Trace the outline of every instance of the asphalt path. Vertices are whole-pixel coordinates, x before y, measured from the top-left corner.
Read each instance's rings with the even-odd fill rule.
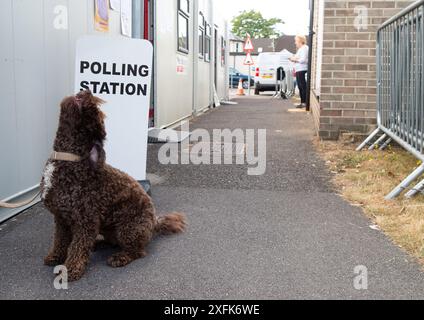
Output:
[[[93,254],[87,273],[81,281],[70,284],[68,290],[55,290],[53,283],[55,276],[52,268],[44,266],[42,261],[51,244],[53,232],[53,218],[41,204],[0,226],[0,299],[420,299],[424,298],[424,276],[418,263],[390,241],[384,234],[369,227],[371,223],[359,208],[352,206],[340,197],[330,182],[330,175],[313,148],[312,140],[314,135],[312,117],[304,113],[289,113],[292,104],[266,96],[239,99],[237,106],[223,106],[194,119],[190,124],[192,129],[261,129],[267,129],[267,170],[262,176],[248,176],[248,165],[163,165],[158,162],[159,145],[149,145],[148,173],[153,185],[153,197],[160,214],[172,211],[186,212],[190,226],[184,235],[159,238],[150,245],[148,256],[122,269],[111,269],[106,264],[106,258],[115,251],[107,248]]]

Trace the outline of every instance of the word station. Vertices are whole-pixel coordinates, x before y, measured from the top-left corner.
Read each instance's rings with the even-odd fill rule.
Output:
[[[127,64],[117,65],[119,64],[113,63],[109,64],[105,62],[101,63],[97,62],[81,61],[80,66],[80,74],[90,73],[94,75],[114,76],[123,77],[136,77],[145,78],[149,76],[150,70],[147,65]],[[148,84],[141,84],[118,82],[111,82],[91,81],[85,80],[80,82],[80,90],[89,90],[94,94],[118,95],[139,96],[146,96],[148,92]]]

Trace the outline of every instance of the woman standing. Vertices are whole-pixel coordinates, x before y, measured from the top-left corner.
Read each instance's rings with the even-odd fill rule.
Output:
[[[306,37],[299,35],[295,37],[295,43],[298,50],[296,55],[290,58],[290,62],[291,61],[295,63],[295,68],[297,84],[300,92],[301,104],[296,107],[298,108],[305,108],[306,106],[307,93],[308,87],[307,89],[306,75],[308,70],[309,54],[309,47],[306,45],[307,41]]]

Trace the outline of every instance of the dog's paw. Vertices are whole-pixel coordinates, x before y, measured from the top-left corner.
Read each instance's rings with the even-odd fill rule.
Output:
[[[55,267],[56,266],[63,264],[65,260],[65,258],[60,257],[53,255],[48,255],[44,260],[44,264],[47,266]]]
[[[114,268],[119,268],[127,266],[129,264],[135,260],[135,259],[131,257],[127,254],[128,253],[123,252],[115,254],[108,259],[108,265]],[[138,258],[142,258],[148,255],[146,252],[142,252]]]
[[[132,261],[128,255],[123,253],[119,253],[112,256],[108,259],[108,265],[114,268],[118,268],[123,267],[127,265]]]
[[[84,271],[73,269],[68,269],[68,279],[66,279],[70,282],[74,282],[79,280],[83,277],[84,273]]]

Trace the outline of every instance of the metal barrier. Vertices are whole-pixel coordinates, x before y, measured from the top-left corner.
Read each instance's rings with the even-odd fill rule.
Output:
[[[424,174],[424,13],[424,0],[419,0],[386,22],[379,28],[377,38],[377,77],[378,81],[377,94],[378,128],[356,150],[361,150],[370,144],[369,150],[377,148],[384,150],[393,140],[423,162],[419,167],[385,198],[390,199],[396,198],[416,180]],[[424,190],[424,181],[407,193],[406,197],[412,197]]]
[[[276,80],[275,89],[275,93],[273,97],[273,99],[281,98],[283,99],[287,99],[295,95],[294,79],[292,73],[292,69],[285,67],[279,67],[276,72],[275,75]]]

